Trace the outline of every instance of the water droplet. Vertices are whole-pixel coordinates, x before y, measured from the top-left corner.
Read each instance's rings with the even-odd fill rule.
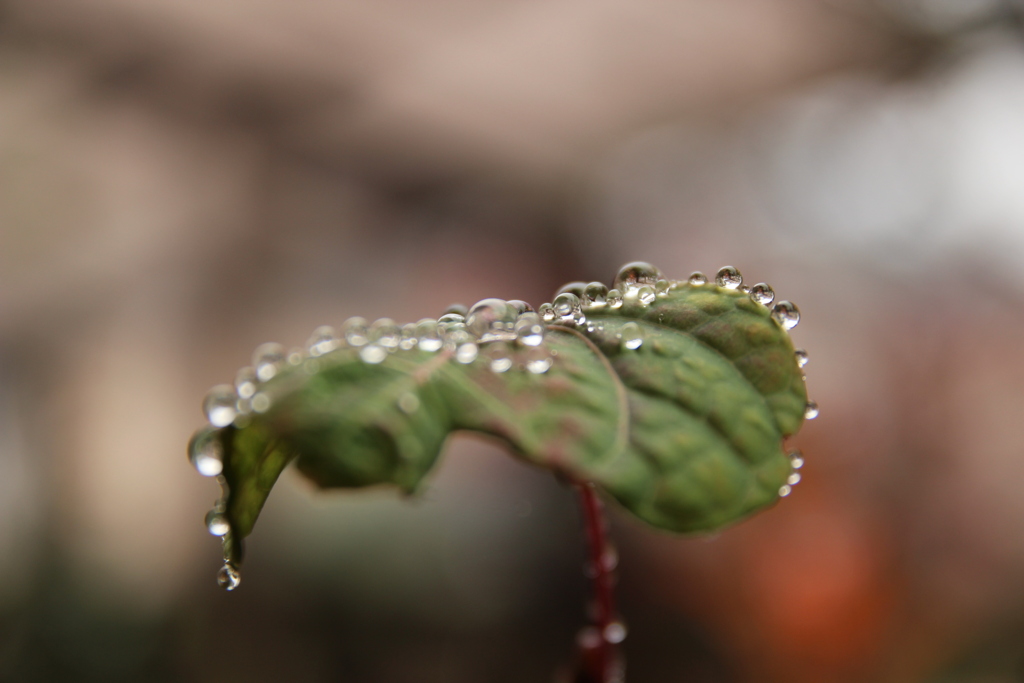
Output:
[[[637,289],[637,297],[641,304],[648,305],[654,302],[656,298],[656,293],[653,287],[649,285],[643,285]]]
[[[657,281],[655,285],[655,293],[659,296],[667,296],[673,287],[673,283],[667,280],[662,279]]]
[[[799,323],[800,317],[799,311],[795,304],[784,300],[774,304],[771,315],[784,329],[789,330],[793,328]]]
[[[629,263],[621,267],[613,282],[613,287],[618,289],[624,291],[645,285],[649,285],[653,286],[660,279],[662,279],[662,274],[658,268],[649,263],[637,261]]]
[[[273,378],[284,365],[286,362],[286,352],[283,346],[279,344],[271,342],[260,345],[255,351],[253,355],[252,361],[258,379],[265,382]]]
[[[606,626],[603,634],[606,641],[613,644],[618,644],[623,642],[627,635],[627,630],[624,624],[619,621],[613,621]]]
[[[288,364],[295,366],[301,365],[304,359],[304,355],[302,350],[298,349],[293,349],[289,352],[288,359]]]
[[[795,486],[797,484],[801,481],[801,475],[795,472],[790,474],[787,480],[787,484],[791,486]]]
[[[457,345],[455,352],[455,357],[457,361],[463,364],[468,364],[473,362],[478,356],[479,350],[477,344],[472,341],[467,341]]]
[[[531,348],[526,352],[525,366],[528,371],[535,374],[542,374],[547,372],[553,365],[553,359],[548,349],[542,346]]]
[[[310,356],[315,357],[323,355],[336,349],[340,344],[333,326],[323,325],[314,330],[307,343],[308,352]]]
[[[261,392],[253,396],[251,400],[251,406],[253,411],[257,413],[264,413],[271,408],[272,401],[268,394]]]
[[[802,468],[805,462],[800,451],[795,451],[790,454],[790,460],[792,469],[797,470]]]
[[[743,279],[739,271],[734,266],[725,266],[718,271],[715,280],[718,286],[733,290],[737,289],[742,285]]]
[[[457,314],[465,317],[468,312],[468,308],[464,305],[460,303],[453,303],[446,308],[443,314]]]
[[[241,583],[241,576],[239,570],[230,562],[225,562],[217,575],[217,584],[228,591],[234,591]]]
[[[210,423],[216,427],[224,427],[232,423],[237,413],[235,389],[228,385],[218,385],[210,389],[203,401],[203,410]]]
[[[376,343],[372,343],[363,347],[359,353],[360,359],[364,362],[370,364],[378,364],[384,361],[388,354],[387,349]]]
[[[485,355],[491,371],[497,373],[502,373],[506,372],[512,368],[513,362],[506,344],[504,343],[495,343],[486,348]]]
[[[584,305],[599,307],[603,306],[607,303],[608,291],[608,287],[603,283],[594,281],[588,284],[585,288],[582,300]]]
[[[363,317],[356,316],[348,319],[342,324],[342,333],[348,344],[354,347],[363,346],[369,342],[368,334],[367,321]]]
[[[817,403],[814,401],[808,401],[808,403],[806,404],[804,416],[806,420],[812,420],[816,418],[819,414],[819,409]]]
[[[205,517],[205,524],[210,534],[217,536],[225,536],[230,530],[230,525],[226,517],[222,512],[215,508],[210,510]]]
[[[465,324],[465,316],[455,313],[448,313],[441,316],[437,321],[440,326],[445,326],[456,323]]]
[[[572,293],[580,299],[582,300],[588,283],[577,281],[573,282],[567,283],[557,290],[555,294],[556,298],[559,294],[568,293]]]
[[[208,427],[203,427],[195,432],[189,442],[188,449],[189,459],[193,466],[201,475],[209,477],[220,475],[223,469],[223,455],[221,443],[218,436],[218,431]]]
[[[794,354],[798,367],[802,368],[806,366],[809,360],[809,356],[806,350],[802,349],[795,349]]]
[[[783,485],[779,488],[778,495],[781,497],[786,497],[790,494],[792,490],[791,486],[787,485]]]
[[[543,321],[549,323],[555,321],[555,315],[553,307],[550,303],[544,303],[539,307],[538,312],[541,317]]]
[[[250,367],[244,367],[238,371],[235,381],[235,389],[238,397],[242,399],[247,399],[252,397],[255,393],[257,389],[257,377],[254,369]]]
[[[620,331],[622,345],[626,348],[632,350],[638,349],[643,343],[643,331],[637,323],[631,321],[624,324]]]
[[[693,286],[701,286],[707,284],[708,280],[706,276],[702,272],[698,271],[694,271],[688,278],[688,283]]]
[[[520,300],[508,300],[506,303],[520,316],[526,313],[531,313],[535,312],[533,307],[527,302]]]
[[[514,338],[513,326],[518,313],[503,300],[495,298],[488,298],[478,302],[470,308],[466,323],[470,334],[482,341],[489,341],[509,339]]]
[[[610,308],[618,308],[622,306],[623,301],[622,292],[618,289],[612,289],[608,291],[607,298],[607,303]]]
[[[389,351],[397,349],[401,339],[401,331],[397,324],[390,318],[382,318],[375,321],[370,328],[368,337],[370,341]]]
[[[750,298],[757,303],[767,306],[774,302],[775,294],[772,288],[767,283],[758,283],[751,288],[749,292]]]
[[[568,322],[575,323],[576,316],[581,313],[581,306],[579,297],[575,294],[570,292],[564,292],[555,297],[553,304],[554,313],[558,321],[563,323]]]
[[[543,342],[546,329],[537,313],[523,313],[516,322],[514,328],[517,341],[522,345],[533,347],[539,346]]]
[[[398,402],[398,406],[401,411],[407,414],[412,414],[418,411],[420,404],[420,400],[414,393],[406,392],[399,397]]]
[[[401,331],[402,336],[398,346],[404,350],[412,350],[418,345],[417,326],[415,323],[408,323],[402,326]]]
[[[441,350],[443,343],[437,328],[437,323],[434,319],[424,318],[419,321],[416,325],[416,330],[418,341],[418,346],[420,350],[430,352]]]

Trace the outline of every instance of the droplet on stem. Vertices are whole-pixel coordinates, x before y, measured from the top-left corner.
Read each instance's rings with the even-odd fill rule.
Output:
[[[623,291],[645,285],[654,286],[658,280],[663,278],[658,268],[647,262],[638,261],[626,264],[620,268],[613,282],[613,287]]]
[[[757,303],[767,306],[771,304],[775,298],[775,294],[772,288],[767,283],[758,283],[751,288],[749,292],[750,298]]]
[[[795,451],[789,454],[792,469],[797,470],[802,468],[805,462],[801,452],[799,451]]]
[[[784,300],[776,303],[772,309],[772,318],[776,320],[784,329],[789,330],[793,328],[799,323],[800,317],[799,309],[791,302]]]
[[[205,524],[210,534],[220,537],[226,535],[230,530],[230,525],[226,516],[218,509],[214,508],[209,511],[205,518]]]
[[[324,325],[316,328],[313,332],[307,343],[308,354],[312,357],[320,356],[335,350],[339,345],[335,329],[328,325]]]
[[[787,497],[792,491],[791,486],[787,484],[780,486],[778,493],[779,497]]]
[[[805,410],[804,416],[806,420],[812,420],[816,418],[819,413],[819,409],[817,403],[814,401],[808,401],[806,405]]]
[[[224,427],[229,425],[237,415],[236,395],[233,387],[226,385],[218,385],[210,389],[203,401],[203,410],[211,425],[215,427]]]
[[[282,345],[271,342],[260,345],[255,351],[252,358],[252,363],[255,369],[256,377],[263,382],[271,380],[285,364],[287,357],[286,351]]]
[[[196,431],[190,440],[188,447],[189,460],[195,469],[203,476],[212,477],[221,474],[223,467],[223,456],[222,447],[218,435],[218,431],[209,427],[203,427]]]
[[[794,473],[790,474],[787,480],[787,484],[791,486],[795,486],[797,484],[801,481],[801,475],[795,471]]]
[[[342,326],[342,333],[348,344],[354,347],[359,347],[367,344],[369,340],[368,335],[367,321],[363,317],[355,316],[346,320]]]
[[[725,266],[718,271],[715,280],[718,286],[733,290],[738,289],[742,285],[743,279],[741,274],[734,266]]]
[[[806,366],[809,361],[809,357],[808,352],[804,349],[796,349],[794,354],[798,367],[802,368]]]

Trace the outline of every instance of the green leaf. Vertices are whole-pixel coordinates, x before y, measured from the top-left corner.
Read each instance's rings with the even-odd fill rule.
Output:
[[[724,268],[726,286],[659,281],[656,296],[651,266],[634,282],[620,272],[621,299],[593,282],[583,309],[572,307],[583,286],[556,298],[557,315],[546,307],[543,344],[531,346],[515,339],[511,328],[516,319],[497,304],[480,303],[470,315],[469,332],[451,315],[440,326],[443,343],[434,337],[433,321],[407,327],[401,342],[387,320],[368,333],[357,319],[348,330],[351,341],[320,355],[293,354],[288,362],[271,352],[271,380],[251,385],[256,395],[241,402],[257,408],[215,434],[222,457],[225,498],[219,506],[231,526],[224,540],[226,558],[235,564],[241,560],[241,539],[248,535],[279,473],[294,458],[301,472],[322,487],[361,487],[388,483],[411,495],[420,487],[451,433],[465,429],[502,440],[514,455],[574,481],[593,481],[632,513],[655,527],[677,532],[713,531],[777,500],[793,470],[782,440],[800,428],[807,404],[805,381],[783,322],[795,324],[789,302],[777,303],[774,316],[761,289],[747,294]],[[318,350],[332,346],[329,336],[321,335]]]

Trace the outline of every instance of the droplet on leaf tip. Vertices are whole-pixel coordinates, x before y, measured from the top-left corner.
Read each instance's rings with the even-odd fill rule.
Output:
[[[220,511],[216,509],[211,509],[207,514],[205,518],[205,524],[209,533],[215,536],[221,537],[227,534],[230,530],[230,525],[225,515]]]
[[[233,591],[241,584],[241,575],[239,569],[230,562],[225,562],[217,574],[217,581],[218,585],[228,591]]]
[[[189,460],[193,466],[201,475],[209,477],[220,475],[223,469],[223,456],[221,444],[218,435],[218,431],[209,427],[203,427],[195,432],[190,440],[188,447]]]
[[[806,404],[804,416],[806,420],[812,420],[816,418],[819,414],[819,407],[815,401],[808,401],[808,403]]]
[[[809,356],[807,351],[803,349],[795,349],[794,354],[798,367],[803,368],[808,364],[809,360]]]

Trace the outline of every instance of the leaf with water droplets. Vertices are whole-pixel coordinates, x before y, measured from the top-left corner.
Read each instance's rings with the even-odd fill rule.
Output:
[[[413,494],[422,484],[452,431],[469,430],[499,438],[516,456],[573,480],[594,482],[634,514],[656,527],[681,532],[711,530],[732,522],[788,494],[799,478],[792,475],[802,462],[787,455],[781,444],[810,414],[800,363],[807,357],[795,352],[788,334],[799,314],[788,301],[769,309],[771,288],[761,283],[747,292],[736,268],[722,268],[713,284],[698,273],[683,281],[665,280],[656,268],[634,262],[623,269],[610,291],[599,283],[574,283],[534,313],[526,303],[491,299],[443,316],[400,327],[386,319],[369,326],[363,318],[350,320],[336,340],[326,327],[315,333],[308,356],[283,363],[278,347],[263,347],[275,370],[257,384],[262,410],[240,411],[234,422],[218,431],[226,498],[216,509],[214,532],[223,531],[222,518],[231,526],[224,538],[226,557],[235,568],[241,557],[241,539],[248,535],[279,473],[294,458],[300,471],[322,487],[358,487],[387,484]],[[222,386],[211,405],[229,411]]]

